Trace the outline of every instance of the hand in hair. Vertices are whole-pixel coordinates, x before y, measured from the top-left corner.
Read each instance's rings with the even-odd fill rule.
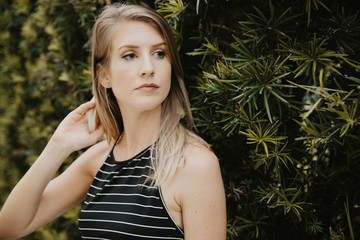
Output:
[[[54,134],[51,140],[56,143],[62,147],[66,150],[72,152],[86,147],[95,144],[100,137],[104,134],[104,130],[102,126],[93,127],[89,128],[88,124],[88,120],[85,114],[89,111],[94,111],[95,103],[94,101],[90,101],[83,104],[68,114],[59,125]]]

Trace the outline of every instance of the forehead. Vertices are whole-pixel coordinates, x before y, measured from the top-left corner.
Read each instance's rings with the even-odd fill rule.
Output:
[[[113,36],[112,42],[112,46],[115,47],[119,45],[125,44],[138,45],[136,44],[143,45],[149,44],[150,45],[157,44],[161,42],[166,42],[166,40],[157,28],[153,24],[145,22],[139,21],[123,21],[119,23],[119,24]]]

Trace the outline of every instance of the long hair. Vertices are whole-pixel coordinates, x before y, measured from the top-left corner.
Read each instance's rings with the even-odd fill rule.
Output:
[[[182,126],[180,122],[181,116],[185,115],[186,121],[190,130],[193,128],[193,119],[191,114],[189,101],[183,78],[183,72],[180,59],[171,29],[164,18],[152,9],[139,5],[115,4],[106,6],[98,17],[93,28],[91,43],[91,58],[93,91],[96,103],[95,123],[101,122],[104,127],[107,139],[117,139],[122,133],[124,129],[121,112],[111,88],[106,88],[101,85],[97,71],[97,65],[100,63],[105,69],[109,69],[110,62],[111,44],[114,36],[120,25],[128,21],[140,21],[151,25],[158,30],[165,40],[168,46],[171,63],[171,87],[168,95],[162,104],[161,123],[159,135],[158,139],[151,149],[152,157],[152,164],[155,170],[147,180],[153,185],[159,185],[173,176],[176,170],[184,161],[184,152],[188,137],[192,137],[207,146],[203,140]]]

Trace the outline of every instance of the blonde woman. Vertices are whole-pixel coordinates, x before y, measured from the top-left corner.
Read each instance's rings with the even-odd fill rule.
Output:
[[[106,7],[98,17],[93,29],[92,40],[92,65],[94,101],[83,104],[68,115],[60,124],[40,156],[10,194],[0,213],[0,239],[15,239],[28,234],[56,218],[83,201],[83,206],[79,216],[79,228],[83,239],[153,239],[220,240],[226,239],[226,218],[225,195],[218,160],[205,142],[196,135],[182,126],[180,119],[184,114],[191,128],[192,120],[188,97],[184,86],[182,70],[176,46],[170,28],[164,19],[154,11],[143,6],[114,4]],[[51,180],[63,162],[72,152],[90,146],[63,174]],[[105,132],[106,140],[96,143]]]

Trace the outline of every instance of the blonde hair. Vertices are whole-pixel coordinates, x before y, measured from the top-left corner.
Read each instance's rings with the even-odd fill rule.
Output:
[[[99,63],[107,70],[110,63],[111,44],[114,34],[119,29],[119,25],[127,21],[137,21],[144,22],[151,25],[157,29],[166,41],[169,50],[169,54],[171,61],[171,87],[168,95],[162,104],[161,122],[159,138],[151,149],[152,157],[152,164],[155,170],[147,180],[153,185],[159,185],[173,176],[178,166],[182,165],[184,161],[185,146],[187,142],[187,138],[190,137],[205,146],[208,146],[202,139],[182,126],[180,120],[184,113],[189,128],[193,129],[193,120],[190,108],[190,104],[183,79],[183,72],[180,59],[172,33],[171,29],[164,18],[153,10],[144,6],[123,4],[115,4],[106,6],[98,17],[93,28],[91,43],[91,57],[92,71],[93,91],[96,103],[96,114],[91,113],[93,121],[92,128],[101,122],[104,127],[106,136],[108,140],[118,138],[124,130],[121,113],[115,97],[111,89],[103,87],[100,82],[96,68]]]

